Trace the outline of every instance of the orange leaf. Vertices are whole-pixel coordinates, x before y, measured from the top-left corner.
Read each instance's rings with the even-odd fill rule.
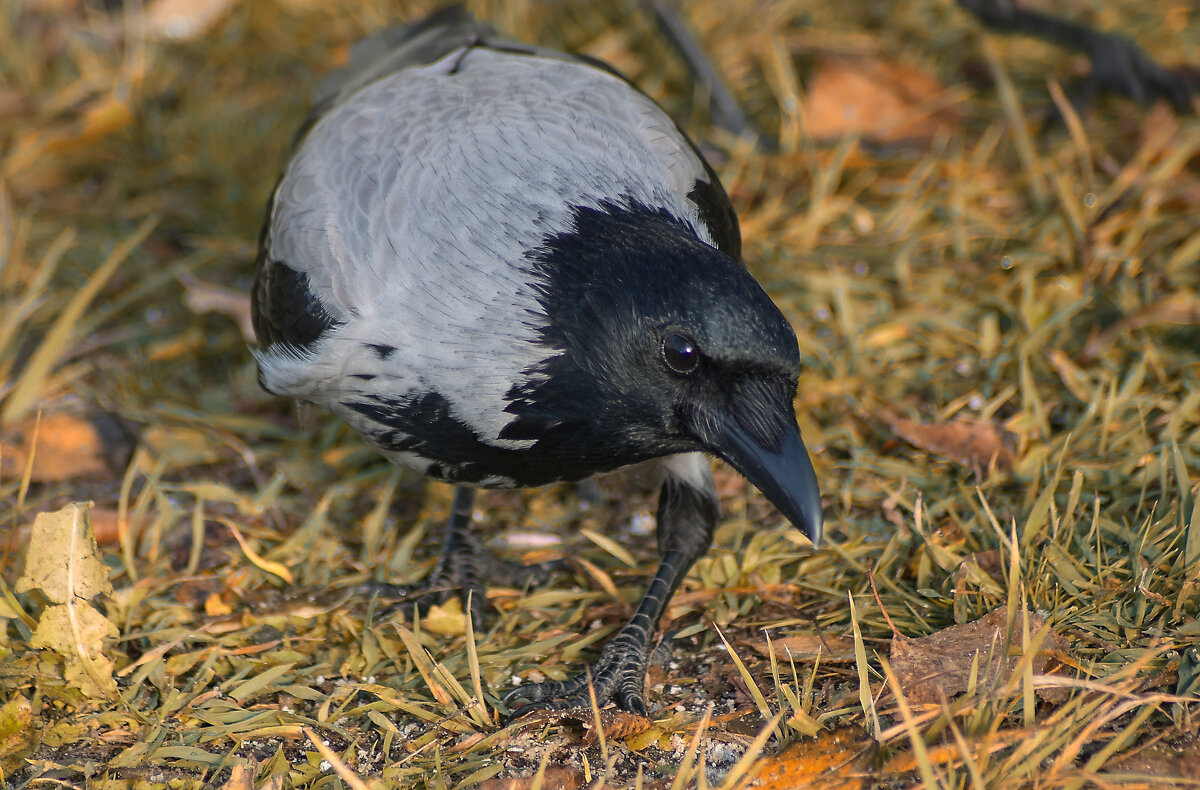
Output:
[[[940,132],[952,132],[959,124],[958,112],[947,106],[946,89],[934,78],[914,68],[886,60],[869,58],[853,59],[825,57],[819,61],[809,82],[805,120],[809,134],[818,140],[858,134],[880,141],[929,140]]]
[[[751,770],[751,779],[741,787],[756,790],[790,790],[794,788],[809,787],[825,790],[858,790],[865,787],[866,769],[873,760],[878,745],[859,728],[847,727],[830,732],[822,733],[817,739],[798,741],[779,754],[759,759]]]
[[[78,479],[100,479],[113,477],[114,473],[106,461],[104,442],[94,424],[89,420],[65,414],[42,415],[39,423],[36,416],[25,419],[0,439],[0,479],[11,480],[24,474],[31,451],[33,455],[32,480],[36,482],[59,482]]]
[[[968,419],[959,419],[943,424],[922,424],[903,418],[897,418],[892,425],[893,430],[899,435],[921,449],[946,457],[980,474],[989,468],[994,460],[997,470],[1010,471],[1015,462],[1014,454],[1008,446],[1008,434],[991,421]]]
[[[966,690],[973,665],[977,661],[979,684],[995,681],[1003,683],[1019,664],[1021,631],[1018,620],[1013,646],[1005,643],[1005,634],[1008,615],[1006,606],[1000,606],[978,620],[944,629],[928,636],[916,639],[897,634],[893,637],[890,654],[891,663],[905,697],[913,704],[935,704],[944,695],[949,698]],[[1042,645],[1033,667],[1035,672],[1044,672],[1049,663],[1051,653],[1062,649],[1052,631]],[[1044,619],[1036,613],[1029,613],[1029,632],[1034,633],[1043,626]]]

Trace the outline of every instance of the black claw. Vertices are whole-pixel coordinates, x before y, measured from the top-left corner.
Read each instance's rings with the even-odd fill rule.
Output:
[[[526,699],[526,704],[515,709],[509,716],[510,722],[535,710],[559,710],[579,707],[590,708],[593,702],[588,687],[589,679],[594,692],[596,705],[603,707],[613,701],[619,708],[645,717],[644,681],[647,662],[646,650],[641,644],[647,641],[642,629],[631,624],[605,646],[598,661],[588,670],[565,681],[554,681],[520,686],[506,694],[503,701],[506,706]]]
[[[461,487],[456,490],[449,523],[444,537],[441,556],[433,573],[419,585],[406,586],[376,583],[364,586],[363,591],[396,601],[405,606],[415,603],[421,616],[426,614],[431,606],[442,604],[455,595],[459,596],[464,612],[469,614],[474,629],[481,633],[486,627],[487,602],[485,581],[504,586],[523,586],[544,582],[561,564],[548,563],[544,566],[528,566],[495,558],[469,531],[474,498],[474,489]]]
[[[1025,8],[1013,0],[958,0],[960,5],[974,14],[988,27],[999,32],[1026,34],[1086,54],[1092,62],[1092,71],[1077,91],[1072,103],[1082,117],[1100,92],[1111,92],[1126,96],[1143,105],[1160,98],[1170,102],[1179,113],[1191,112],[1193,95],[1200,93],[1200,89],[1186,69],[1166,69],[1132,40],[1117,33],[1100,31],[1086,25]]]
[[[618,701],[618,706],[623,709],[640,716],[647,717],[647,711],[645,703],[641,693],[631,693],[628,691],[623,691],[620,695]]]

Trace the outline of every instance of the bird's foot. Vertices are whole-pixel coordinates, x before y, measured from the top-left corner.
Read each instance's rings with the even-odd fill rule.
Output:
[[[1186,70],[1171,70],[1161,65],[1131,40],[1118,34],[1097,33],[1091,45],[1092,70],[1088,92],[1109,91],[1127,96],[1142,104],[1148,104],[1158,99],[1166,100],[1177,112],[1186,113],[1192,109],[1192,96],[1197,93],[1197,86],[1191,83]]]
[[[589,683],[594,691],[596,706],[602,707],[612,700],[620,709],[646,717],[647,711],[644,696],[645,677],[648,661],[648,638],[641,628],[627,626],[604,647],[598,661],[586,671],[565,681],[553,681],[519,686],[507,694],[502,702],[511,709],[509,722],[537,710],[560,710],[592,707]]]
[[[498,558],[472,536],[466,536],[452,551],[444,552],[433,572],[423,581],[415,585],[398,585],[382,583],[370,583],[369,591],[385,599],[391,599],[398,606],[416,605],[423,616],[432,606],[443,604],[457,594],[461,601],[465,612],[469,611],[474,629],[483,630],[485,623],[486,599],[486,585],[516,587],[535,586],[545,583],[553,572],[563,567],[561,561],[532,565],[527,565]]]

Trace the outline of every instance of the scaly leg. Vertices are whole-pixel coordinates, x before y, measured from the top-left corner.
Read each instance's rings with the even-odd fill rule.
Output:
[[[707,459],[698,453],[668,458],[663,463],[667,474],[660,492],[657,516],[660,564],[633,617],[603,649],[598,661],[587,671],[567,680],[520,686],[509,693],[503,701],[511,707],[522,699],[528,702],[514,709],[511,719],[537,709],[561,709],[590,706],[589,679],[594,689],[597,703],[602,706],[612,699],[622,709],[645,716],[644,679],[657,624],[673,594],[695,561],[708,550],[719,513],[717,496]]]
[[[441,553],[437,566],[427,579],[415,586],[380,584],[369,585],[370,591],[383,597],[415,602],[423,613],[432,605],[443,603],[457,592],[465,610],[470,612],[473,626],[478,632],[484,629],[486,605],[486,584],[523,587],[527,584],[544,582],[555,564],[525,566],[519,563],[504,561],[491,554],[470,532],[475,496],[475,488],[461,486],[456,488],[449,521],[443,537]]]

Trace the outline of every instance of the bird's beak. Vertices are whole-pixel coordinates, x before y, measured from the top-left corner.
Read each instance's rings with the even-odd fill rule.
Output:
[[[754,438],[732,416],[723,416],[717,422],[711,449],[743,475],[764,494],[771,503],[797,527],[804,531],[814,545],[819,545],[822,536],[823,520],[818,482],[811,462],[793,418],[790,427],[783,428],[773,450]]]

